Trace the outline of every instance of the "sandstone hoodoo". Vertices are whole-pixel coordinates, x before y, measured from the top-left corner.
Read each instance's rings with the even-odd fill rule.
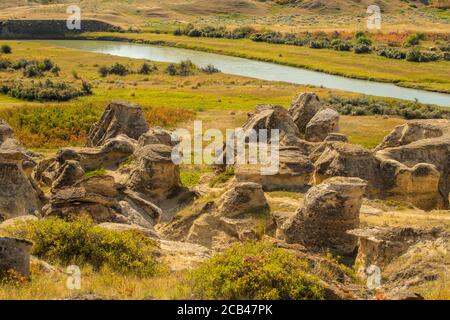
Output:
[[[248,183],[238,183],[232,184],[226,192],[217,200],[198,206],[188,215],[175,220],[163,228],[162,234],[170,239],[177,240],[181,240],[198,244],[214,250],[222,250],[239,241],[256,240],[259,238],[258,231],[263,226],[270,223],[270,213],[267,201],[260,184],[246,182]]]
[[[375,155],[381,164],[383,178],[385,182],[385,189],[386,195],[395,198],[404,199],[423,209],[428,210],[436,208],[449,208],[450,180],[450,120],[422,120],[407,123],[394,129],[375,150]]]
[[[12,238],[8,237],[0,237],[0,276],[12,271],[20,274],[24,277],[28,278],[30,274],[30,255],[31,249],[33,244],[29,241],[21,239]]]
[[[159,222],[161,211],[158,207],[142,198],[130,190],[127,190],[124,185],[116,184],[113,177],[104,175],[82,179],[72,186],[63,188],[57,191],[50,199],[49,204],[43,208],[45,216],[56,216],[64,218],[72,216],[87,215],[91,217],[96,223],[112,222],[134,224],[149,228]]]
[[[338,176],[357,177],[366,180],[368,183],[367,194],[377,194],[381,184],[379,173],[379,165],[372,153],[368,150],[362,147],[343,142],[329,142],[322,145],[323,150],[320,155],[313,153],[315,158],[318,156],[314,164],[315,168],[314,175],[314,184],[319,184],[329,178]]]
[[[312,250],[330,250],[338,254],[345,255],[351,254],[355,249],[357,245],[357,238],[348,234],[346,231],[359,227],[359,211],[361,207],[363,195],[367,184],[364,180],[357,178],[334,177],[318,185],[311,188],[306,195],[304,205],[298,209],[297,213],[282,226],[283,235],[287,243],[299,243]]]
[[[239,183],[224,194],[220,200],[218,207],[218,211],[225,217],[236,218],[247,213],[269,210],[268,204],[261,186],[256,183],[248,182],[246,183]]]
[[[355,264],[358,268],[358,275],[363,278],[368,277],[369,268],[375,266],[382,270],[382,281],[383,287],[392,291],[407,290],[412,287],[424,284],[433,281],[447,281],[450,262],[448,255],[450,248],[450,233],[441,228],[383,227],[372,227],[368,228],[351,230],[347,233],[359,237],[359,244],[358,253]]]
[[[329,133],[339,132],[339,113],[331,108],[325,108],[314,115],[314,116],[309,122],[306,127],[305,134],[305,140],[312,142],[320,142],[325,140]]]
[[[236,165],[234,170],[237,182],[242,182],[249,181],[261,184],[266,191],[273,190],[302,190],[308,185],[314,171],[314,165],[302,151],[299,147],[293,146],[281,146],[279,150],[279,166],[277,174],[265,175],[261,175],[261,166],[248,164],[244,165]]]
[[[132,169],[127,184],[131,189],[142,194],[147,198],[153,201],[162,201],[175,195],[182,187],[179,174],[179,166],[173,163],[171,157],[172,147],[161,144],[149,144],[139,149],[134,156],[135,159],[131,165]]]
[[[123,134],[133,139],[137,140],[143,134],[149,130],[149,127],[147,123],[143,112],[140,106],[126,101],[112,101],[106,108],[99,122],[95,123],[90,129],[87,140],[87,146],[99,146],[108,140],[116,137],[121,134]]]
[[[43,196],[33,179],[27,176],[23,169],[22,165],[24,160],[24,156],[21,152],[7,151],[0,151],[0,220],[4,220],[10,218],[30,214],[35,214],[40,212],[43,205]]]
[[[281,106],[275,105],[258,105],[254,113],[251,113],[247,122],[243,125],[243,129],[246,135],[249,135],[254,130],[258,135],[259,129],[264,129],[268,130],[267,135],[270,140],[270,130],[275,129],[279,130],[280,145],[289,146],[297,146],[302,144],[299,137],[300,135],[297,127],[286,109]]]
[[[314,116],[319,112],[322,107],[321,103],[317,95],[313,93],[303,93],[296,96],[288,110],[294,122],[297,126],[301,134],[305,134],[307,125]]]

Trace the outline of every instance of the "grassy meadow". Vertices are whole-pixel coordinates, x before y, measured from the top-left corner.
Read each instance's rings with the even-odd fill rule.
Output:
[[[59,76],[48,74],[38,80],[48,79],[78,85],[84,80],[92,85],[93,94],[64,102],[25,102],[0,93],[0,117],[14,127],[17,136],[26,147],[40,150],[53,149],[69,145],[83,145],[87,130],[100,116],[106,104],[112,100],[127,100],[140,104],[144,109],[147,119],[152,126],[162,126],[168,128],[177,126],[190,127],[194,118],[203,120],[206,128],[212,126],[222,129],[239,127],[246,119],[246,113],[252,110],[256,105],[265,103],[280,104],[287,107],[297,93],[311,91],[324,98],[333,94],[345,96],[355,96],[354,94],[292,84],[264,81],[218,73],[208,74],[197,72],[189,76],[170,76],[164,72],[167,64],[155,63],[159,70],[148,75],[134,74],[123,76],[109,75],[102,78],[97,71],[101,65],[110,66],[116,63],[127,65],[130,69],[137,70],[145,61],[50,46],[43,46],[38,42],[16,41],[1,41],[13,47],[12,53],[1,57],[13,61],[21,59],[40,59],[49,58],[61,68]],[[348,134],[351,142],[372,148],[396,125],[405,121],[398,118],[382,119],[378,117],[363,117],[364,121],[357,117],[343,116],[341,123],[343,133]],[[20,72],[0,71],[0,75],[3,81],[18,79],[29,81]]]

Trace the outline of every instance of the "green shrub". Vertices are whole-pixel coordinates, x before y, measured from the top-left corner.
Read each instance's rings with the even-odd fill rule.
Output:
[[[423,52],[421,51],[417,48],[413,48],[407,53],[406,58],[407,61],[416,62],[427,62],[436,61],[441,59],[441,56],[435,53],[431,52]]]
[[[259,242],[255,243],[239,244],[232,247],[221,254],[214,257],[192,272],[190,277],[195,297],[206,299],[228,299],[287,300],[312,300],[323,299],[323,289],[317,277],[309,273],[310,269],[309,263],[298,257],[294,253],[267,243]]]
[[[335,39],[331,42],[331,46],[334,50],[341,51],[350,51],[352,48],[352,46],[350,42],[341,40],[339,39]]]
[[[359,44],[354,47],[354,52],[357,54],[367,54],[371,52],[371,47],[365,44]]]
[[[343,115],[388,115],[399,116],[408,119],[450,119],[450,110],[446,110],[441,108],[430,105],[422,104],[414,102],[394,101],[388,101],[379,99],[363,97],[347,98],[336,96],[332,96],[332,97],[325,99],[325,103],[331,106]]]
[[[54,65],[52,69],[51,70],[52,74],[56,76],[59,76],[61,70],[59,66],[58,65]]]
[[[127,66],[124,65],[119,63],[115,63],[114,65],[109,68],[109,74],[113,74],[121,76],[124,76],[130,73],[131,73]]]
[[[109,68],[105,66],[100,66],[98,70],[99,75],[102,77],[106,77],[109,73]]]
[[[12,48],[8,45],[2,45],[0,48],[0,52],[4,54],[11,54],[12,52]]]
[[[36,77],[41,77],[43,76],[43,72],[42,71],[37,65],[34,64],[30,64],[26,66],[24,71],[23,72],[24,76],[27,77],[31,78]]]
[[[196,67],[190,60],[185,60],[187,61],[183,61],[178,65],[174,64],[170,64],[166,69],[165,72],[170,75],[173,76],[177,75],[182,76],[186,76],[191,75],[193,74]]]
[[[69,84],[62,82],[53,82],[49,79],[44,82],[28,82],[20,81],[8,86],[4,84],[1,90],[3,94],[7,94],[15,98],[31,101],[66,101],[78,97],[92,94],[91,87],[87,82],[83,82],[81,88],[79,89]],[[27,66],[30,75],[37,70],[29,68],[35,65]]]
[[[215,67],[214,65],[210,64],[205,67],[201,68],[201,71],[208,74],[219,73],[220,73],[220,70]]]
[[[65,266],[73,264],[81,266],[91,265],[96,271],[106,267],[116,272],[143,276],[154,276],[164,270],[157,262],[154,256],[158,244],[141,233],[132,231],[120,231],[107,230],[96,226],[90,218],[80,217],[72,221],[67,221],[57,218],[51,218],[25,223],[19,223],[6,230],[10,235],[27,239],[33,242],[32,254],[49,262]]]
[[[158,69],[156,65],[150,65],[146,63],[143,63],[143,64],[138,71],[139,74],[147,75],[153,72],[158,70]]]
[[[4,59],[0,59],[0,70],[4,70],[9,68],[13,65],[12,64],[9,60]]]
[[[419,44],[421,42],[419,41],[425,40],[425,35],[426,34],[418,32],[420,33],[416,33],[408,37],[405,44],[407,46],[415,46]]]
[[[406,58],[406,54],[405,52],[401,50],[396,48],[388,47],[382,46],[384,47],[378,47],[376,51],[377,55],[392,59],[404,59]]]

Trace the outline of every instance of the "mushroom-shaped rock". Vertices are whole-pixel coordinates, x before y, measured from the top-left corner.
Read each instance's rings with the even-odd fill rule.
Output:
[[[179,172],[179,166],[172,161],[172,147],[167,145],[159,144],[150,144],[139,149],[134,156],[135,159],[131,166],[132,166],[131,172],[126,185],[131,189],[143,195],[148,199],[152,201],[160,201],[174,196],[174,194],[181,186],[181,182]]]
[[[294,122],[297,126],[301,134],[305,134],[307,125],[310,121],[320,110],[322,106],[320,101],[317,95],[313,93],[303,93],[296,96],[292,102],[290,107],[288,111],[292,118]]]
[[[366,186],[366,182],[358,178],[352,178],[337,177],[327,180],[319,185],[312,187],[306,195],[303,207],[299,208],[297,212],[293,217],[286,221],[282,228],[282,232],[287,243],[299,243],[310,249],[316,250],[329,249],[336,253],[344,255],[352,253],[355,249],[357,245],[357,238],[346,233],[346,232],[359,226],[359,213],[362,203],[363,196]]]
[[[144,114],[140,106],[126,101],[112,101],[106,108],[99,122],[93,124],[89,132],[87,140],[87,146],[91,147],[94,146],[99,146],[108,140],[116,137],[121,134],[123,134],[133,139],[137,140],[144,133],[148,131],[149,127],[147,122],[146,122]]]
[[[326,108],[315,114],[315,115],[309,122],[306,127],[305,134],[305,140],[312,142],[320,142],[325,140],[330,133],[337,132],[339,131],[339,113],[331,108]]]

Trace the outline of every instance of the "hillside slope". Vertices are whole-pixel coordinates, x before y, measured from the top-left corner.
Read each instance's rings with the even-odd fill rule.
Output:
[[[449,16],[448,11],[438,10],[432,6],[449,4],[448,0],[331,0],[181,0],[45,0],[2,0],[0,4],[0,19],[67,18],[67,5],[76,4],[81,6],[83,17],[99,19],[124,26],[143,26],[147,21],[161,20],[164,24],[174,20],[181,21],[194,21],[201,20],[209,23],[230,25],[237,24],[269,25],[281,26],[334,27],[344,28],[362,21],[366,14],[367,7],[372,4],[378,4],[385,16],[383,20],[386,24],[400,26],[404,25],[428,28],[435,25],[443,24],[442,30],[448,29]]]

